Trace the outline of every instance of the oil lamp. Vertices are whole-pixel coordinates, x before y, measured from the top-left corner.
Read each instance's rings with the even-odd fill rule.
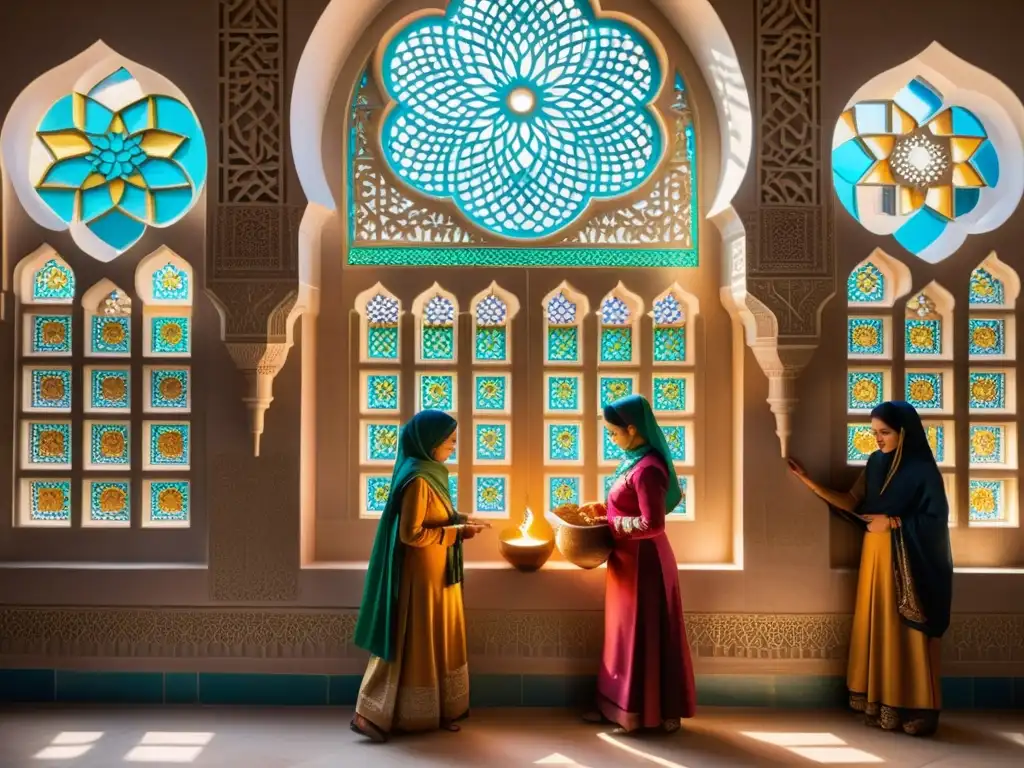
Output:
[[[538,522],[543,523],[534,516],[531,510],[527,506],[522,524],[516,528],[511,526],[500,533],[499,542],[501,554],[513,567],[522,572],[533,572],[541,568],[548,560],[554,549],[554,541],[552,537],[538,530]]]

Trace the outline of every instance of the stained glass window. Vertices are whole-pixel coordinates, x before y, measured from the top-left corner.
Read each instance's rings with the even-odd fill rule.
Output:
[[[881,270],[873,263],[869,261],[856,268],[849,276],[847,286],[847,299],[850,304],[879,304],[885,301],[886,295],[886,289],[885,278]]]
[[[347,250],[347,263],[371,266],[431,266],[696,267],[698,263],[697,154],[693,115],[683,76],[672,72],[673,101],[663,114],[665,157],[640,189],[620,198],[615,206],[587,207],[588,199],[610,192],[610,188],[594,196],[590,190],[615,164],[606,164],[585,183],[555,205],[530,199],[531,190],[543,184],[545,196],[552,194],[586,168],[586,162],[568,175],[545,176],[547,168],[560,164],[563,154],[542,152],[550,139],[520,136],[511,144],[503,142],[503,133],[514,126],[535,132],[550,115],[540,107],[508,123],[512,90],[520,101],[527,94],[508,85],[493,93],[497,99],[487,140],[471,142],[474,151],[516,155],[509,163],[480,164],[468,175],[438,159],[463,143],[468,107],[447,95],[444,108],[456,122],[444,130],[455,130],[443,147],[421,131],[436,131],[438,115],[422,104],[415,115],[399,118],[389,107],[396,94],[378,81],[376,72],[367,69],[354,91],[349,120],[348,215],[351,246]],[[577,34],[570,27],[562,32],[544,24],[545,34],[531,30],[514,57],[528,55],[539,67],[532,75],[541,79],[552,64],[548,37]],[[425,204],[408,190],[432,184],[447,173],[459,173],[461,185],[479,184],[479,176],[495,176],[500,180],[459,193],[454,184]],[[571,210],[581,212],[577,221],[550,236],[551,246],[532,247],[528,242]],[[588,139],[568,122],[558,141],[566,152],[580,152]],[[419,49],[424,58],[413,66],[430,66],[430,60],[449,76],[465,64]],[[396,119],[403,124],[403,142],[382,147],[381,142]],[[413,161],[404,149],[399,153],[414,166],[396,165],[393,150],[418,141],[420,150]],[[531,6],[508,27],[522,33],[520,25],[536,10]],[[554,3],[562,9],[550,19],[563,18],[568,6],[558,0],[543,0],[542,5]],[[635,165],[613,181],[621,184],[638,171]],[[412,82],[416,88],[435,89],[438,83]],[[632,112],[615,120],[626,128]],[[514,188],[505,185],[519,166]],[[524,153],[513,147],[523,140],[529,144]],[[504,43],[477,39],[486,48]],[[507,194],[514,198],[511,206],[500,205]],[[464,206],[483,197],[483,202],[470,210]],[[400,80],[407,83],[410,70],[406,65]],[[520,236],[513,234],[519,227],[533,230]],[[533,215],[526,214],[525,206],[535,204]],[[584,8],[588,0],[571,0]],[[616,143],[616,152],[631,144]],[[472,164],[475,155],[460,155]],[[560,179],[555,185],[545,183],[550,178]],[[486,224],[500,219],[496,228]]]
[[[401,314],[401,303],[392,296],[379,291],[369,299],[363,312],[364,339],[363,358],[370,361],[397,362],[400,356],[400,338],[399,321]]]
[[[670,293],[655,301],[653,310],[654,332],[654,347],[653,356],[655,364],[681,364],[687,362],[687,339],[686,316],[683,302],[677,295]]]
[[[935,302],[928,294],[921,292],[907,302],[907,316],[905,322],[905,349],[907,356],[935,356],[943,354],[943,319],[937,309]]]
[[[1003,282],[994,277],[986,268],[980,266],[971,272],[969,300],[971,305],[980,307],[993,306],[1003,306],[1005,302],[1005,290]]]
[[[510,354],[507,324],[509,320],[509,307],[503,299],[494,293],[490,293],[476,303],[474,315],[474,353],[475,363],[507,363],[510,359]]]
[[[457,330],[456,326],[457,308],[450,297],[440,294],[432,294],[421,310],[419,355],[422,362],[455,362],[456,356]]]
[[[632,364],[636,362],[637,351],[635,347],[636,323],[634,313],[627,302],[627,298],[613,294],[606,297],[601,304],[600,319],[599,364]]]
[[[32,301],[36,303],[71,303],[75,296],[75,275],[69,266],[59,258],[51,258],[34,273],[32,283]]]

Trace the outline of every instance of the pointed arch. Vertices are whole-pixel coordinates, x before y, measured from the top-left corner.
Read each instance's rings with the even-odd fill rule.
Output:
[[[181,306],[191,306],[194,301],[194,270],[188,262],[167,246],[161,246],[141,260],[135,271],[135,291],[144,305]]]
[[[880,248],[876,248],[868,257],[853,269],[847,279],[847,304],[851,307],[873,307],[882,308],[893,307],[899,299],[908,294],[912,285],[912,277],[909,269],[900,261],[894,258]]]
[[[416,363],[429,363],[452,364],[458,361],[458,321],[460,312],[458,300],[455,295],[441,287],[436,281],[429,289],[417,296],[412,305],[412,313],[416,320]]]
[[[658,365],[689,364],[693,361],[694,338],[694,320],[699,313],[699,302],[697,297],[687,292],[677,283],[674,283],[654,299],[650,315],[654,326],[653,351],[653,364]]]
[[[473,332],[473,364],[509,364],[512,359],[512,343],[510,328],[512,321],[520,311],[520,302],[516,296],[503,288],[496,282],[492,282],[490,286],[473,297],[470,304]]]
[[[1020,295],[1021,282],[1018,273],[1011,267],[1000,259],[994,250],[972,271],[970,281],[970,305],[972,309],[989,310],[1013,310]]]
[[[937,281],[932,281],[920,290],[914,292],[906,302],[904,323],[905,331],[905,354],[908,360],[953,360],[954,296]]]
[[[621,281],[612,290],[602,298],[599,316],[599,328],[598,359],[599,365],[637,365],[640,357],[640,321],[644,312],[644,304],[640,296],[627,289]]]
[[[573,288],[567,281],[563,281],[560,285],[543,298],[542,303],[544,314],[545,338],[544,345],[546,365],[580,365],[582,361],[583,333],[583,318],[590,313],[589,300],[586,295]]]
[[[360,361],[364,363],[374,362],[395,364],[400,362],[401,350],[401,319],[403,312],[401,300],[379,282],[372,287],[360,293],[354,301],[354,310],[359,317],[360,329]]]
[[[76,280],[74,271],[52,246],[44,244],[26,256],[16,265],[13,275],[14,292],[19,302],[23,304],[36,304],[69,305],[73,303],[76,291]]]

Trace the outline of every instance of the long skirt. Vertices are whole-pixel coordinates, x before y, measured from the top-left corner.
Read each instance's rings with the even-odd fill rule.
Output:
[[[695,710],[695,691],[693,670],[687,641],[675,558],[667,537],[662,535],[651,539],[618,542],[608,562],[605,610],[605,636],[602,663],[598,678],[598,708],[603,716],[628,731],[663,727],[671,730],[678,727],[680,718],[692,717]]]
[[[891,532],[885,531],[877,533],[865,533],[852,631],[847,681],[851,708],[864,714],[868,723],[889,730],[901,730],[913,735],[930,735],[937,728],[941,703],[939,669],[940,641],[903,624],[898,614],[895,579],[891,551]]]
[[[413,569],[403,568],[398,611],[398,650],[393,663],[372,656],[359,691],[356,712],[386,734],[393,731],[412,732],[435,730],[445,721],[454,722],[469,713],[469,684],[464,614],[461,584],[448,587],[437,586],[437,580],[428,581],[417,578]]]

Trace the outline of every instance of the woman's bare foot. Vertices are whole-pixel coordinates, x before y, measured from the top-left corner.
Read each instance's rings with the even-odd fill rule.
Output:
[[[598,725],[607,723],[608,721],[599,711],[591,711],[586,713],[582,717],[582,719],[585,723]]]
[[[461,727],[455,722],[446,720],[442,720],[440,724],[440,728],[447,731],[452,732],[457,732],[461,731]]]
[[[387,741],[387,734],[385,733],[372,723],[362,716],[357,714],[354,717],[350,725],[351,730],[367,738],[376,743],[383,743]]]

